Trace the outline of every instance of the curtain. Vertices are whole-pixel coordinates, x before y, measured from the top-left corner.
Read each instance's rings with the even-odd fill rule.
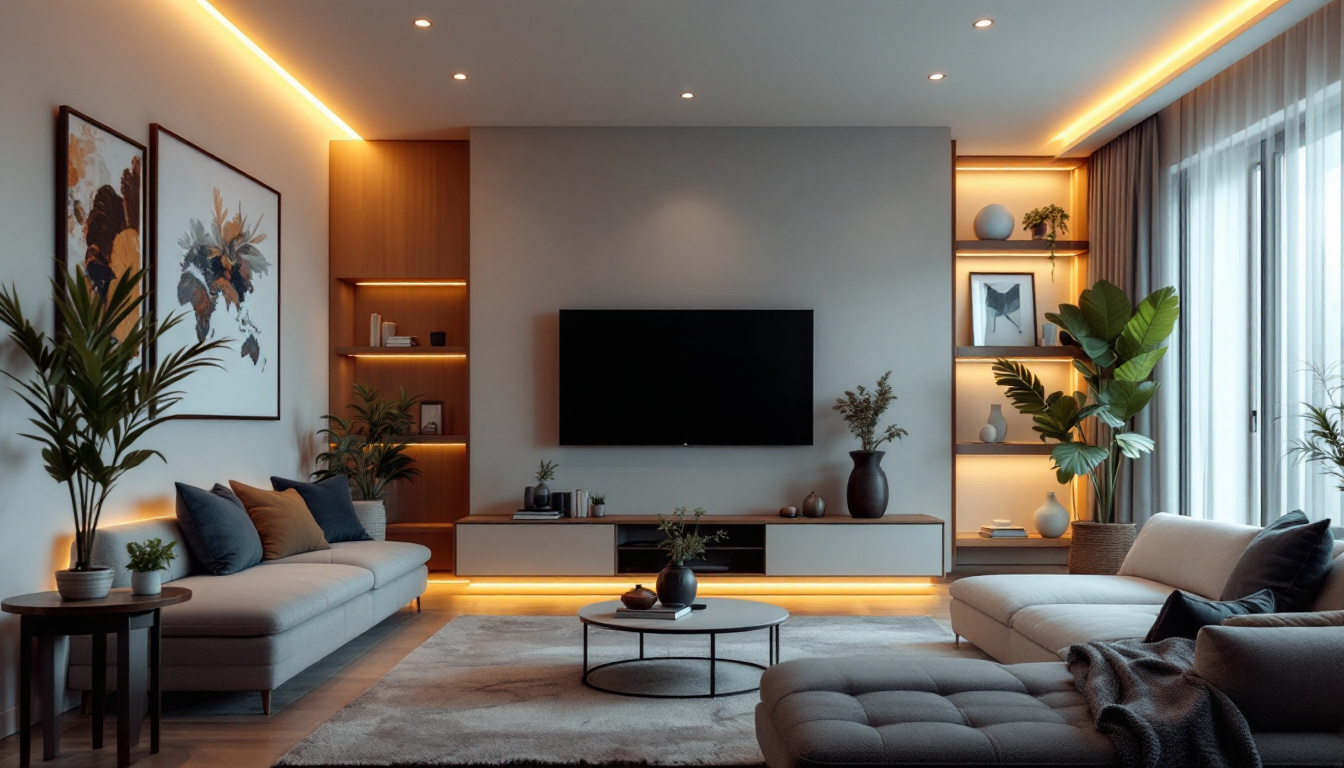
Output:
[[[1160,190],[1164,180],[1160,157],[1158,116],[1153,116],[1096,151],[1089,160],[1088,212],[1089,216],[1089,279],[1103,279],[1118,285],[1136,302],[1157,288],[1175,284],[1174,272],[1168,268],[1160,224],[1163,220]],[[1168,363],[1156,371],[1160,395],[1135,421],[1132,429],[1155,439],[1157,447],[1153,454],[1140,460],[1126,462],[1117,486],[1116,509],[1118,521],[1141,523],[1157,511],[1178,511],[1174,489],[1179,488],[1179,450],[1171,415],[1177,411],[1176,365]]]
[[[1175,160],[1165,167],[1169,216],[1165,234],[1166,249],[1179,255],[1182,300],[1180,446],[1183,474],[1180,497],[1187,515],[1259,525],[1293,509],[1303,509],[1311,519],[1341,518],[1344,496],[1316,465],[1299,465],[1286,455],[1290,440],[1304,436],[1303,402],[1320,402],[1325,395],[1307,367],[1338,365],[1344,346],[1344,325],[1341,321],[1341,111],[1341,51],[1344,47],[1341,5],[1337,0],[1168,107],[1160,118],[1170,124]]]

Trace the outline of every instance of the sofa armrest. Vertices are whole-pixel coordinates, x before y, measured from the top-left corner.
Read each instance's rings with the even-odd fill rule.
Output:
[[[1251,627],[1210,626],[1200,629],[1196,643],[1194,673],[1228,695],[1256,731],[1340,732],[1344,726],[1344,646],[1344,629],[1337,627]]]
[[[91,559],[94,565],[110,567],[114,570],[113,588],[129,587],[131,579],[128,567],[130,557],[126,549],[127,542],[140,542],[152,538],[160,538],[165,545],[170,542],[178,542],[174,550],[175,558],[161,578],[165,583],[191,575],[196,568],[175,517],[162,517],[141,520],[120,524],[99,526]],[[71,543],[71,563],[75,558],[75,544]]]
[[[1223,620],[1222,626],[1239,627],[1344,627],[1344,610],[1326,611],[1254,614],[1230,616]]]

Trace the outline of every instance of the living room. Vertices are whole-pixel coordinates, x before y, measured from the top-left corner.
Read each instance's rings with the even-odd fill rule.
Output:
[[[0,761],[7,765],[454,766],[503,765],[1344,765],[1344,385],[1341,157],[1344,153],[1344,8],[1339,0],[736,2],[253,0],[0,0],[0,321],[4,324],[0,567]]]

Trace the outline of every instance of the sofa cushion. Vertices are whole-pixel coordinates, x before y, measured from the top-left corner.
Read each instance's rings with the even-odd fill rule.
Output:
[[[1194,640],[1202,627],[1221,624],[1227,618],[1240,615],[1273,613],[1275,609],[1275,596],[1269,589],[1263,589],[1237,600],[1213,601],[1179,591],[1174,591],[1162,608],[1152,627],[1145,637],[1145,643],[1153,643],[1174,637]]]
[[[182,483],[176,483],[176,516],[186,547],[203,569],[214,575],[228,575],[251,567],[262,561],[263,551],[261,540],[242,503],[231,490],[217,484],[210,492]]]
[[[1021,610],[1032,606],[1077,604],[1146,605],[1160,606],[1172,591],[1169,585],[1131,576],[1023,574],[1003,574],[957,579],[950,587],[950,596],[968,604],[1004,624],[1014,626],[1013,617]]]
[[[1339,551],[1344,545],[1344,541],[1336,541],[1336,555],[1331,564],[1324,579],[1322,588],[1310,609],[1316,611],[1344,610],[1344,555]]]
[[[321,528],[327,543],[372,540],[359,521],[354,508],[349,482],[345,476],[334,477],[315,483],[309,483],[272,476],[270,480],[275,491],[296,490],[303,499],[313,517]]]
[[[243,503],[261,539],[264,560],[274,560],[300,553],[330,548],[321,530],[301,497],[294,489],[276,492],[251,487],[236,481],[230,481],[230,485]]]
[[[1310,523],[1302,511],[1294,511],[1280,517],[1256,535],[1237,562],[1222,592],[1221,600],[1236,600],[1263,589],[1268,589],[1274,593],[1278,610],[1285,612],[1305,610],[1312,604],[1322,587],[1329,568],[1334,542],[1328,519]]]
[[[182,578],[202,569],[199,563],[192,555],[181,527],[174,517],[160,517],[113,525],[99,526],[92,554],[92,561],[94,565],[111,567],[114,571],[113,588],[130,587],[131,574],[127,567],[129,556],[125,546],[129,542],[140,542],[152,538],[158,538],[165,542],[179,542],[174,552],[178,555],[169,565],[161,580],[167,582]],[[71,563],[76,559],[76,545],[72,539],[70,551]]]
[[[1013,630],[1049,651],[1057,654],[1065,651],[1074,644],[1095,640],[1103,641],[1142,637],[1147,634],[1160,610],[1159,605],[1050,605],[1026,608],[1016,614],[1013,621]]]
[[[273,561],[266,561],[262,565],[283,565],[293,563],[329,563],[361,567],[371,572],[375,578],[374,589],[379,588],[424,565],[431,555],[430,549],[421,545],[405,542],[375,541],[332,543],[330,549],[299,554]]]
[[[1224,619],[1222,626],[1263,627],[1344,627],[1344,610],[1333,611],[1251,614],[1231,616]]]
[[[375,588],[373,573],[365,569],[349,565],[295,563],[279,567],[257,567],[227,576],[193,576],[178,580],[174,585],[192,589],[190,601],[166,608],[162,612],[163,632],[164,636],[263,636],[283,632]]]
[[[1200,631],[1196,644],[1194,672],[1232,698],[1254,731],[1317,731],[1337,733],[1344,729],[1344,697],[1339,696],[1344,687],[1344,632],[1336,628],[1275,628],[1207,627]]]
[[[1120,568],[1119,575],[1144,578],[1212,599],[1220,599],[1229,575],[1244,551],[1260,530],[1255,527],[1192,518],[1159,512],[1146,522]]]

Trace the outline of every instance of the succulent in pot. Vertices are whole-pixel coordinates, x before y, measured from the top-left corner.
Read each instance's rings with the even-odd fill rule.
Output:
[[[594,517],[605,517],[605,494],[599,493],[594,493],[591,498],[591,515]]]
[[[168,569],[168,564],[176,558],[174,551],[177,542],[170,542],[165,546],[160,538],[156,537],[142,542],[128,542],[126,548],[130,557],[127,566],[132,574],[132,592],[137,595],[156,595],[161,593],[162,589],[161,573]]]

